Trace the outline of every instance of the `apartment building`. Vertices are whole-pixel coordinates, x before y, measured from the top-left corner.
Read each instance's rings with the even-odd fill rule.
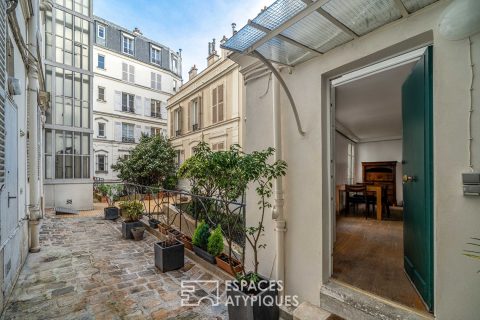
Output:
[[[94,177],[107,181],[113,182],[118,181],[116,173],[110,167],[121,157],[127,156],[129,151],[138,143],[142,134],[150,135],[159,134],[167,135],[167,99],[176,93],[182,82],[181,73],[181,53],[173,51],[164,45],[156,42],[143,36],[139,29],[131,31],[98,17],[94,17],[94,29],[95,33],[93,51],[94,69],[93,92],[93,132]]]
[[[40,28],[40,10],[48,10],[48,6],[40,6],[38,0],[23,0],[21,1],[0,1],[0,244],[0,285],[2,289],[0,293],[0,313],[4,307],[29,251],[34,253],[39,251],[38,231],[39,221],[43,214],[43,197],[40,153],[43,147],[41,127],[43,123],[43,115],[49,103],[45,88],[41,51],[38,46],[42,41],[41,35],[37,32]]]
[[[92,129],[92,44],[91,34],[92,16],[92,0],[56,0],[51,11],[47,11],[45,15],[45,65],[46,87],[51,97],[51,108],[46,114],[44,161],[45,203],[47,207],[65,207],[77,209],[91,209],[93,205],[92,190],[93,186]]]
[[[181,87],[179,92],[168,100],[169,126],[169,136],[173,146],[177,151],[177,161],[179,165],[192,155],[194,147],[201,141],[208,142],[213,150],[225,150],[234,144],[242,145],[243,125],[243,104],[244,88],[243,77],[239,72],[237,64],[228,59],[226,51],[222,49],[220,56],[216,53],[215,39],[209,45],[207,64],[207,68],[197,75],[197,66],[193,66],[189,72],[189,81]]]

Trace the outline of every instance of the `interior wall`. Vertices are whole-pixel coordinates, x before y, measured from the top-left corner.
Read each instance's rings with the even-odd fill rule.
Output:
[[[402,172],[402,140],[398,139],[399,140],[393,140],[373,142],[359,143],[357,144],[356,163],[356,182],[363,182],[362,166],[362,162],[392,161],[397,161],[396,174],[396,195],[397,203],[403,201]]]
[[[349,143],[353,143],[342,135],[337,132],[335,135],[335,181],[336,185],[348,184],[348,147]]]

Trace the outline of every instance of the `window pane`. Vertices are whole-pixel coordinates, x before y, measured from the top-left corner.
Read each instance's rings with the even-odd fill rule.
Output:
[[[88,134],[83,134],[82,137],[82,154],[84,155],[88,155],[90,153],[90,149],[89,136]]]
[[[73,178],[73,156],[71,155],[66,155],[65,158],[65,177],[66,179],[70,179]]]
[[[88,156],[84,156],[83,159],[83,178],[90,178],[90,157]]]
[[[46,155],[45,158],[45,179],[51,179],[52,177],[52,156],[50,155]]]
[[[74,170],[75,170],[74,174],[74,178],[78,178],[77,179],[82,177],[81,172],[81,161],[82,157],[77,155],[77,156],[74,157]]]

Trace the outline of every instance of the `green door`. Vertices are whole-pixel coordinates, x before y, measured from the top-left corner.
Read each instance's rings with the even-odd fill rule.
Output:
[[[414,67],[402,87],[403,144],[403,182],[404,204],[404,269],[431,311],[433,306],[433,173],[432,136],[432,47],[429,47]]]

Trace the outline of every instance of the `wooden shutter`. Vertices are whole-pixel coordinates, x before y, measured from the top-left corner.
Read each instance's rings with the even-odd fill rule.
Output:
[[[134,138],[136,143],[138,143],[140,139],[142,131],[141,132],[141,127],[140,125],[136,125],[134,129]]]
[[[128,67],[127,63],[122,62],[122,80],[127,81],[128,81]]]
[[[151,72],[151,88],[154,89],[155,89],[156,85],[155,86],[156,77],[154,72]]]
[[[129,82],[134,83],[135,81],[135,69],[134,65],[129,65]]]
[[[218,87],[218,107],[217,105],[218,111],[218,120],[219,122],[224,120],[224,88],[223,84]]]
[[[212,91],[212,122],[213,124],[217,122],[217,88],[214,88]]]
[[[183,131],[182,125],[183,123],[183,107],[180,106],[178,110],[178,121],[179,121],[178,125],[178,129],[180,132],[181,135]]]
[[[144,115],[147,116],[151,116],[151,106],[152,100],[149,98],[145,98],[144,107]]]
[[[170,137],[174,137],[174,112],[172,111],[171,110],[169,115],[170,117]]]
[[[122,111],[122,92],[118,91],[115,91],[114,102],[114,110],[117,111]]]
[[[115,141],[122,141],[122,123],[120,122],[115,122],[115,131],[114,133]]]
[[[161,118],[163,119],[167,119],[167,113],[168,115],[167,111],[166,106],[167,108],[167,103],[163,101],[160,102],[161,107],[160,108]]]
[[[161,90],[161,76],[160,74],[156,74],[156,88],[157,90]]]

